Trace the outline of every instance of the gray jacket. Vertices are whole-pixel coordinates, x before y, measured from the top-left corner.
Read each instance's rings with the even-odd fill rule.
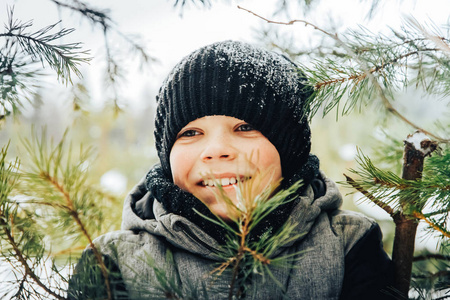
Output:
[[[287,221],[297,224],[297,232],[303,235],[278,251],[277,256],[305,250],[295,266],[271,267],[271,271],[279,282],[283,284],[284,290],[280,289],[272,279],[255,274],[251,288],[246,295],[248,299],[360,299],[356,295],[365,291],[353,292],[358,283],[367,293],[372,288],[379,289],[387,285],[386,278],[390,276],[390,261],[381,248],[381,235],[378,227],[374,221],[359,213],[341,210],[342,198],[335,183],[322,175],[326,188],[325,196],[314,199],[313,189],[308,187],[297,203]],[[225,299],[229,278],[225,275],[215,280],[208,274],[219,265],[215,253],[219,248],[219,244],[196,225],[183,217],[167,212],[158,201],[153,201],[154,219],[143,220],[135,212],[136,202],[146,197],[152,197],[141,181],[131,192],[126,199],[123,210],[122,230],[106,234],[95,239],[94,243],[101,252],[119,271],[123,285],[130,299],[149,299],[164,295],[157,277],[163,275],[190,296],[189,290],[196,286],[198,294],[191,297],[215,299]],[[375,261],[371,262],[367,255],[379,257],[384,265],[380,270],[380,262]],[[363,254],[365,248],[369,251],[377,251],[375,255],[369,253]],[[368,236],[372,236],[370,242],[366,242]],[[351,282],[343,283],[348,277]],[[342,296],[344,288],[347,296]],[[368,290],[363,288],[366,283]]]

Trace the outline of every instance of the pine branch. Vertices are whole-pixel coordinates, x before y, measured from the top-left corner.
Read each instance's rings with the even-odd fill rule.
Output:
[[[93,241],[85,226],[81,220],[77,210],[74,207],[73,202],[69,194],[59,183],[55,178],[51,178],[49,174],[45,173],[40,175],[57,189],[56,190],[62,194],[66,201],[66,206],[65,208],[73,218],[79,227],[83,235],[88,239],[90,247],[91,247],[98,263],[100,267],[102,274],[105,279],[106,290],[108,295],[108,299],[112,299],[112,297],[109,279],[108,271],[103,261],[101,254],[93,242]]]
[[[435,211],[429,213],[425,213],[424,216],[427,218],[434,216],[443,214],[447,214],[449,213],[449,209],[447,208],[444,209]]]
[[[14,214],[10,214],[9,208],[6,206],[9,195],[12,191],[17,183],[18,175],[16,171],[19,166],[18,158],[14,163],[10,163],[7,167],[5,161],[9,144],[9,143],[1,149],[0,158],[0,187],[1,191],[0,202],[0,227],[3,231],[6,237],[7,243],[11,246],[16,258],[24,269],[25,273],[20,285],[20,287],[16,295],[20,295],[24,283],[27,277],[29,277],[48,294],[58,299],[66,299],[53,291],[44,284],[36,274],[28,263],[28,259],[19,246],[20,242],[16,242],[14,231]]]
[[[50,33],[60,22],[50,25],[32,33],[24,31],[32,26],[32,21],[21,23],[13,18],[13,7],[9,12],[8,16],[9,20],[8,26],[6,26],[6,32],[0,33],[0,37],[11,38],[16,40],[24,53],[27,53],[34,60],[46,61],[50,67],[54,70],[63,83],[72,83],[71,75],[72,71],[77,77],[81,77],[81,73],[78,68],[81,63],[87,62],[91,59],[84,56],[89,53],[86,51],[80,51],[81,47],[81,43],[73,43],[56,45],[52,43],[59,40],[73,32],[75,29],[62,29],[54,33]]]
[[[224,271],[230,269],[231,277],[228,292],[228,299],[241,298],[245,293],[251,273],[268,274],[282,290],[283,286],[272,275],[268,266],[292,265],[298,260],[301,253],[294,253],[277,257],[272,257],[275,251],[299,238],[301,233],[296,232],[296,224],[285,224],[277,233],[264,234],[256,240],[252,240],[251,235],[256,226],[270,213],[286,203],[295,199],[294,193],[301,186],[301,182],[296,183],[288,189],[280,191],[274,195],[275,188],[279,185],[279,181],[273,183],[267,179],[272,177],[271,169],[262,174],[258,173],[252,177],[237,183],[236,196],[236,201],[231,200],[225,193],[222,188],[219,180],[214,180],[218,191],[216,195],[217,200],[227,205],[228,215],[236,226],[231,226],[218,216],[214,220],[202,215],[208,220],[228,230],[228,242],[222,246],[218,254],[219,258],[223,261],[217,268],[212,271],[210,275],[221,276]],[[211,173],[207,179],[214,178]],[[248,270],[257,270],[249,273]]]
[[[73,0],[70,2],[74,4],[64,3],[58,0],[50,0],[58,6],[61,7],[67,8],[73,11],[81,14],[88,19],[94,24],[100,24],[104,30],[108,29],[111,25],[110,24],[112,21],[109,15],[109,11],[107,10],[102,11],[88,6],[88,4],[78,0]]]
[[[17,258],[25,270],[25,276],[28,276],[46,292],[50,295],[56,298],[62,300],[66,298],[57,294],[46,286],[32,270],[27,261],[27,260],[22,253],[17,243],[16,243],[12,234],[8,229],[9,225],[4,221],[3,216],[0,211],[0,226],[3,230],[7,238],[9,243],[13,248],[15,254],[15,258]],[[21,291],[19,289],[18,293]]]
[[[362,171],[351,170],[352,172],[361,176],[362,180],[356,181],[346,175],[347,183],[362,193],[373,202],[382,208],[390,214],[395,224],[395,236],[392,256],[395,267],[395,287],[404,297],[408,295],[413,259],[415,237],[419,220],[424,220],[432,229],[441,233],[444,237],[449,238],[450,234],[445,228],[448,214],[448,198],[450,193],[448,179],[442,180],[437,175],[427,179],[422,179],[424,166],[424,159],[437,149],[437,143],[428,139],[422,132],[416,132],[405,140],[402,178],[391,172],[381,170],[374,166],[370,159],[358,150],[357,160]],[[439,209],[445,216],[441,224],[426,217],[421,211],[428,202],[431,209],[441,204],[447,208]],[[443,170],[435,167],[426,172],[436,175],[446,174],[449,160],[445,160],[439,159]],[[398,204],[399,210],[395,213],[392,208],[385,204],[394,202]]]
[[[111,90],[113,107],[116,114],[118,114],[121,110],[119,103],[119,97],[120,83],[126,79],[126,69],[118,59],[118,55],[113,53],[110,43],[110,37],[113,32],[117,33],[130,47],[130,51],[141,59],[141,68],[150,63],[157,60],[149,54],[145,48],[144,45],[139,43],[137,36],[131,37],[117,30],[109,14],[109,10],[101,10],[93,8],[83,1],[76,0],[72,0],[70,4],[59,0],[50,0],[53,2],[59,7],[66,8],[81,14],[81,15],[89,20],[95,25],[100,25],[103,35],[106,58],[106,70],[104,80],[109,90]],[[123,47],[122,44],[119,51],[123,51]]]
[[[407,19],[410,24],[414,27],[418,29],[427,39],[435,43],[439,50],[443,52],[445,55],[450,56],[450,47],[448,43],[449,41],[446,39],[432,34],[427,31],[425,27],[420,24],[416,19],[412,17],[408,17]]]
[[[147,52],[144,45],[139,43],[139,37],[135,36],[136,35],[130,36],[120,32],[117,33],[131,46],[130,50],[131,50],[135,53],[137,53],[139,57],[141,57],[142,67],[146,64],[150,63],[151,62],[157,62],[158,60],[154,57],[150,56]]]
[[[450,231],[447,230],[435,223],[426,218],[421,212],[415,211],[412,215],[418,219],[425,221],[430,227],[439,232],[444,236],[448,238],[450,238]]]
[[[371,160],[358,149],[358,154],[356,159],[360,167],[359,170],[350,169],[351,172],[361,177],[361,179],[347,182],[350,186],[355,187],[370,194],[369,199],[376,203],[373,199],[380,201],[386,205],[393,203],[399,204],[399,198],[408,199],[408,205],[414,205],[416,209],[403,209],[402,212],[406,214],[410,214],[419,208],[429,205],[434,208],[438,208],[434,212],[448,210],[447,206],[450,195],[450,183],[446,180],[440,178],[448,178],[444,175],[434,176],[428,176],[421,181],[417,180],[401,178],[393,172],[381,170],[374,165]],[[445,166],[445,156],[442,162]]]
[[[382,177],[376,177],[378,178],[374,178],[374,183],[384,187],[391,188],[399,190],[407,190],[412,188],[415,189],[427,189],[434,190],[438,189],[442,191],[450,191],[450,185],[438,185],[434,183],[428,184],[426,183],[422,184],[415,181],[404,180],[400,180],[397,182],[393,182],[386,179]]]
[[[37,66],[37,62],[33,61],[28,57],[25,57],[18,49],[16,43],[9,40],[7,40],[3,48],[0,49],[0,104],[2,109],[1,113],[3,118],[11,114],[16,114],[23,105],[23,100],[31,101],[31,97],[34,93],[34,91],[37,86],[36,81],[36,77],[42,75]]]
[[[90,154],[89,149],[84,152],[81,146],[80,155],[80,160],[76,162],[73,167],[71,160],[72,147],[70,146],[67,153],[64,148],[67,131],[56,146],[50,145],[50,150],[47,149],[46,133],[44,129],[40,140],[34,132],[32,142],[26,139],[22,140],[23,143],[33,161],[34,167],[33,173],[25,172],[26,177],[29,181],[26,193],[30,193],[29,190],[38,191],[40,199],[52,198],[55,202],[31,200],[46,207],[50,204],[53,208],[57,208],[61,211],[65,212],[77,225],[81,233],[88,241],[104,279],[108,299],[112,299],[111,289],[108,271],[101,254],[94,244],[88,229],[82,219],[80,213],[84,213],[87,207],[92,214],[94,206],[87,202],[79,202],[89,199],[89,201],[95,201],[94,195],[99,193],[94,189],[90,189],[86,184],[86,170],[82,169],[82,163]]]
[[[385,211],[392,217],[397,213],[388,205],[379,200],[373,195],[363,188],[356,182],[350,177],[345,174],[343,174],[346,178],[347,182],[354,188],[360,192],[374,203]]]
[[[367,84],[366,80],[369,80],[380,96],[381,100],[387,111],[412,127],[423,132],[432,137],[440,142],[449,142],[449,139],[444,139],[430,132],[425,130],[400,113],[391,103],[386,94],[386,92],[381,86],[377,79],[374,77],[374,73],[379,72],[405,58],[424,52],[424,53],[432,51],[436,52],[441,50],[441,48],[429,48],[417,49],[393,58],[379,65],[376,65],[371,68],[368,66],[366,61],[360,54],[368,51],[363,49],[363,52],[355,51],[335,34],[330,33],[311,23],[304,20],[292,20],[288,22],[283,22],[273,21],[263,17],[247,9],[238,6],[238,8],[244,10],[265,21],[268,23],[284,25],[292,25],[296,23],[302,23],[306,26],[310,26],[335,40],[339,45],[343,47],[348,54],[349,58],[354,59],[361,67],[362,71],[355,73],[350,76],[330,79],[314,83],[316,91],[314,101],[322,101],[332,93],[325,91],[321,98],[317,97],[317,93],[329,85],[338,86],[343,83],[350,81],[353,82],[353,87],[350,93],[351,96],[357,87],[364,88]],[[340,96],[334,97],[331,107],[327,107],[323,114],[326,114],[333,107],[338,104],[344,92],[347,92],[347,87],[341,90],[337,87]],[[346,113],[357,103],[355,98],[352,103],[346,104],[347,108],[343,113]],[[318,110],[318,106],[310,111],[312,115]],[[327,67],[325,70],[329,71],[331,67]],[[446,39],[440,37],[441,42]],[[334,71],[340,72],[339,69]]]
[[[408,56],[418,55],[423,52],[440,51],[436,48],[429,48],[427,49],[421,49],[420,52],[418,50],[403,54],[389,61],[377,66],[374,66],[366,72],[362,72],[346,77],[337,78],[321,82],[315,83],[314,88],[317,90],[325,87],[329,85],[333,85],[337,83],[343,83],[349,81],[354,81],[354,88],[363,80],[367,78],[368,74],[373,74],[381,71],[385,69],[389,66],[393,65],[397,63],[401,60],[410,57]],[[389,101],[385,103],[388,110],[392,110],[393,108]]]
[[[106,56],[106,67],[105,82],[106,84],[112,92],[113,101],[115,114],[119,114],[122,110],[119,101],[120,96],[119,95],[120,83],[124,81],[126,77],[126,71],[121,63],[117,60],[117,55],[113,55],[112,48],[110,47],[109,38],[110,32],[109,28],[104,28],[103,33]],[[137,41],[137,37],[132,38],[123,33],[119,31],[116,31],[117,34],[124,39],[127,44],[130,45],[130,51],[136,54],[141,60],[141,68],[142,68],[152,62],[158,61],[148,53],[144,46]]]
[[[80,13],[94,24],[99,24],[102,29],[104,40],[106,55],[106,60],[107,64],[106,71],[106,83],[113,93],[113,97],[114,109],[117,114],[120,110],[118,100],[117,82],[123,79],[121,68],[111,53],[111,49],[108,40],[108,33],[112,28],[111,18],[108,15],[109,11],[101,11],[90,7],[85,3],[77,0],[73,0],[74,5],[61,2],[57,0],[50,0],[60,7],[64,7],[76,12]],[[146,53],[145,52],[142,48],[142,53]]]

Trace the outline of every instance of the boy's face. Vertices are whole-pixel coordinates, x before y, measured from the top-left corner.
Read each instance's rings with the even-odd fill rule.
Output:
[[[218,202],[214,194],[214,188],[218,192],[217,187],[214,186],[214,178],[221,181],[223,190],[230,199],[236,204],[236,196],[235,189],[236,181],[251,177],[258,171],[270,169],[274,176],[267,176],[266,182],[260,186],[262,190],[266,183],[278,181],[282,175],[279,153],[273,144],[264,136],[244,121],[233,117],[223,116],[207,116],[188,123],[179,133],[170,153],[170,163],[174,183],[182,189],[191,193],[208,206],[211,211],[225,220],[229,219],[227,207],[225,203]],[[215,177],[210,180],[204,180],[211,176]]]

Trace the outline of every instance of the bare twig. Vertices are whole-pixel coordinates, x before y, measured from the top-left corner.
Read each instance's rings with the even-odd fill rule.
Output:
[[[304,23],[306,27],[307,26],[310,26],[317,30],[322,32],[327,35],[332,36],[336,36],[337,38],[337,34],[334,34],[334,35],[322,29],[311,23],[304,20],[292,20],[288,22],[283,22],[273,21],[263,17],[251,11],[240,6],[237,6],[239,10],[240,9],[246,11],[263,20],[267,22],[268,23],[283,25],[292,25],[296,23]]]
[[[445,260],[450,261],[450,256],[448,256],[437,254],[429,254],[427,255],[423,255],[414,257],[414,261],[421,261],[430,259]]]

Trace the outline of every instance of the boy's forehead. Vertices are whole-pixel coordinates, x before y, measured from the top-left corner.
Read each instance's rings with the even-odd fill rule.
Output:
[[[246,121],[232,116],[217,114],[213,114],[215,115],[208,115],[201,117],[195,119],[188,123],[185,127],[191,125],[189,124],[197,123],[212,122],[212,123],[220,121],[233,123],[238,122],[246,122]]]

